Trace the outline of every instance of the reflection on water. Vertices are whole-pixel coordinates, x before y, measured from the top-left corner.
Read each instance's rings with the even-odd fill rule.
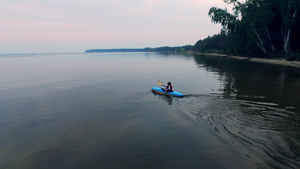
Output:
[[[224,96],[238,99],[242,99],[246,97],[251,100],[265,101],[278,104],[283,107],[293,108],[300,113],[299,106],[300,98],[298,97],[300,93],[300,72],[298,68],[285,67],[272,65],[249,62],[244,60],[236,60],[228,59],[220,57],[215,57],[200,55],[195,55],[194,57],[199,67],[204,67],[209,72],[214,72],[219,75],[219,79],[222,84],[222,88],[219,89]]]
[[[200,56],[195,55],[195,60],[200,67],[204,67],[208,72],[215,72],[219,74],[219,80],[223,85],[219,90],[219,94],[215,94],[216,97],[210,98],[209,104],[204,107],[199,108],[195,107],[189,111],[208,121],[211,126],[219,135],[232,143],[243,153],[249,158],[262,164],[261,168],[284,168],[288,167],[295,168],[300,168],[300,132],[299,96],[300,94],[299,86],[300,78],[300,73],[298,69],[254,63],[233,60],[216,57]],[[197,101],[197,99],[192,99],[188,102]]]
[[[84,54],[28,56],[0,57],[0,169],[10,169],[97,168],[226,168],[300,168],[300,117],[299,113],[300,75],[299,69],[234,60],[211,56],[146,53],[98,53],[94,54]],[[175,90],[183,93],[186,97],[178,98],[152,93],[151,88],[157,85],[159,79],[163,81],[171,81]]]
[[[161,99],[166,102],[170,105],[172,104],[173,98],[173,97],[167,95],[159,94],[153,91],[150,92],[154,93],[152,94],[159,97],[159,99]]]

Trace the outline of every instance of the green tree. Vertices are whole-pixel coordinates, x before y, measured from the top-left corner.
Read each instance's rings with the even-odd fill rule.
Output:
[[[228,43],[226,49],[232,52],[244,52],[249,54],[257,53],[261,53],[265,55],[269,55],[273,53],[283,51],[286,57],[290,56],[291,50],[299,49],[299,42],[294,38],[300,35],[299,34],[297,30],[300,22],[299,13],[300,0],[247,0],[244,2],[237,0],[224,0],[224,2],[233,5],[233,14],[229,13],[226,8],[222,9],[214,7],[210,9],[208,14],[214,23],[221,24],[223,28],[226,32],[228,37]],[[236,47],[230,47],[230,45],[236,45]],[[243,43],[243,46],[236,43]]]
[[[197,50],[203,52],[222,52],[224,49],[225,44],[227,39],[227,35],[226,35],[224,30],[220,30],[222,31],[219,34],[215,35],[211,36],[213,37],[208,36],[208,37],[202,40],[197,41],[197,42],[194,46],[194,50]]]

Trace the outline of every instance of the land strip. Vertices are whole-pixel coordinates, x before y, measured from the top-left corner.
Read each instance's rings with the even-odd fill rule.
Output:
[[[300,61],[288,61],[284,59],[273,59],[257,58],[252,58],[237,56],[233,56],[224,54],[212,53],[194,53],[197,54],[201,54],[215,56],[219,56],[227,58],[237,59],[242,60],[247,60],[253,62],[265,63],[269,64],[273,64],[287,66],[300,68]]]

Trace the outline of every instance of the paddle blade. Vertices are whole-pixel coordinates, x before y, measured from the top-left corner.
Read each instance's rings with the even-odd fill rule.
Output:
[[[157,82],[157,83],[162,86],[162,84],[160,80]]]

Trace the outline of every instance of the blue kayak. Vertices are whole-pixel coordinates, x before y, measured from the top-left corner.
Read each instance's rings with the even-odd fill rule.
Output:
[[[176,91],[171,92],[167,92],[162,89],[159,87],[152,87],[152,91],[157,93],[160,94],[172,96],[178,97],[182,97],[185,96],[181,93]]]

